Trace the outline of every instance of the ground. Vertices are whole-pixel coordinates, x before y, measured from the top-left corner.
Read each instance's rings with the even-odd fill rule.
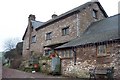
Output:
[[[40,79],[40,80],[44,78],[47,78],[43,80],[45,80],[51,78],[64,78],[61,76],[57,76],[47,75],[40,73],[35,72],[37,73],[30,73],[21,71],[14,69],[7,68],[3,67],[2,70],[2,78],[16,78],[21,79],[19,78],[25,79],[26,78],[28,80],[28,78],[31,79]]]

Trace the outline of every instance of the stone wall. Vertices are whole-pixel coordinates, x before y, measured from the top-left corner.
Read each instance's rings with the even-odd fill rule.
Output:
[[[77,50],[77,55],[76,60],[77,58],[76,63],[76,65],[74,65],[74,57],[69,59],[70,58],[65,59],[64,57],[62,60],[61,65],[62,69],[61,70],[63,75],[76,77],[85,78],[89,77],[89,69],[91,69],[97,67],[114,67],[114,78],[116,78],[120,77],[119,74],[120,76],[120,51],[119,53],[120,49],[120,45],[117,43],[110,43],[112,44],[107,44],[107,55],[105,56],[98,56],[97,53],[97,47],[95,46],[89,46],[81,47],[77,47],[76,52]]]
[[[76,37],[81,35],[92,22],[97,21],[92,17],[92,13],[93,9],[99,10],[98,11],[98,20],[100,20],[104,18],[105,18],[102,12],[99,8],[97,4],[93,4],[93,5],[88,6],[84,9],[81,11],[77,13],[75,13],[69,16],[59,20],[47,26],[44,26],[46,27],[40,29],[36,32],[32,33],[33,36],[33,34],[35,35],[36,33],[37,41],[38,42],[31,44],[31,50],[36,51],[36,53],[42,54],[44,53],[44,49],[43,46],[54,45],[52,44],[63,43],[69,41],[76,38]],[[69,26],[69,35],[63,36],[62,35],[62,29],[68,26]],[[46,40],[46,36],[45,38],[46,33],[50,33],[48,32],[52,32],[52,39],[50,40]]]
[[[97,19],[93,18],[93,9],[97,10],[98,12],[97,11],[98,19],[96,20],[100,20],[104,18],[105,18],[104,13],[100,10],[99,6],[95,3],[87,6],[84,6],[86,7],[78,12],[74,13],[73,13],[68,16],[63,17],[58,20],[54,21],[56,22],[50,23],[50,24],[43,27],[36,31],[34,28],[32,31],[32,26],[30,21],[28,24],[28,28],[26,30],[26,34],[23,41],[23,55],[25,58],[30,56],[30,52],[33,51],[38,54],[44,54],[44,46],[52,45],[62,43],[67,42],[74,39],[82,34],[92,22],[97,21],[95,20]],[[69,35],[63,36],[62,33],[62,29],[68,26],[69,26]],[[46,40],[46,33],[50,33],[48,32],[52,32],[52,39],[50,40]],[[31,43],[31,39],[35,34],[36,36],[36,43]]]

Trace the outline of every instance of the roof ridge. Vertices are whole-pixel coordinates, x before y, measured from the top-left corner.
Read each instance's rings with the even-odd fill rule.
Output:
[[[61,14],[55,18],[51,19],[47,21],[42,25],[41,26],[43,27],[44,26],[57,20],[63,17],[75,12],[80,11],[85,8],[85,7],[90,5],[91,4],[97,3],[98,4],[100,2],[94,2],[88,1],[90,2],[87,2],[77,7],[70,10],[66,12]],[[40,28],[42,27],[40,27],[39,27],[35,29],[38,30]]]
[[[35,20],[30,20],[33,22],[38,22],[45,23],[40,21]]]
[[[113,15],[107,18],[109,18],[114,17],[120,15],[120,13]]]

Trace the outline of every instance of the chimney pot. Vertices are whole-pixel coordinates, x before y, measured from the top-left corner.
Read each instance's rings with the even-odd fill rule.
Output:
[[[54,14],[53,13],[52,18],[56,18],[57,16],[58,15]]]

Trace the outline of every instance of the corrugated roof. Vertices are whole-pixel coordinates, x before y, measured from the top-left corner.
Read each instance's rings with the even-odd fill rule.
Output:
[[[120,22],[118,19],[118,16],[120,19],[120,14],[113,16],[99,21],[92,23],[86,30],[83,34],[84,35],[80,35],[82,36],[71,41],[70,42],[56,48],[56,49],[63,48],[73,47],[81,45],[89,44],[90,43],[94,43],[106,41],[110,40],[119,39],[120,39],[120,36],[118,35],[119,31],[119,27],[120,27],[118,24],[118,20]]]
[[[97,3],[99,7],[103,13],[104,16],[107,17],[108,17],[107,13],[105,12],[103,8],[99,2],[88,2],[84,4],[69,11],[60,15],[55,18],[49,20],[37,28],[35,29],[38,30],[43,27],[52,23],[65,17],[66,16],[70,15],[77,12],[81,11],[86,8],[86,7],[95,3]]]

